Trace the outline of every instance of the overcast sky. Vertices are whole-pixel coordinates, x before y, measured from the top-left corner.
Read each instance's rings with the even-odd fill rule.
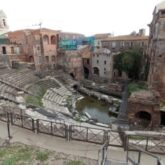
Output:
[[[82,33],[86,35],[92,35],[98,33],[113,33],[116,35],[128,34],[133,31],[137,31],[141,28],[145,28],[148,32],[147,24],[151,22],[152,18],[152,13],[154,9],[155,5],[163,0],[0,0],[0,7],[6,14],[8,18],[8,22],[10,30],[14,30],[28,28],[32,28],[34,24],[36,24],[42,21],[42,26],[48,28],[70,32]]]

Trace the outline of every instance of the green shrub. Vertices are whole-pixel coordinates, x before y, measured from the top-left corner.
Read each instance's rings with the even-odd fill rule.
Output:
[[[80,161],[70,161],[65,164],[67,165],[83,165],[85,164]]]
[[[42,161],[42,162],[47,160],[49,156],[49,153],[47,152],[43,152],[39,151],[36,156],[36,159]]]
[[[130,95],[133,91],[134,92],[142,90],[147,90],[147,84],[144,82],[140,82],[136,83],[130,83],[128,86],[128,91]]]

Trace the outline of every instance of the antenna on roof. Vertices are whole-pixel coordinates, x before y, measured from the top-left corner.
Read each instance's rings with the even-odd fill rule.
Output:
[[[32,26],[39,26],[40,30],[42,26],[42,21],[37,24],[33,24]]]

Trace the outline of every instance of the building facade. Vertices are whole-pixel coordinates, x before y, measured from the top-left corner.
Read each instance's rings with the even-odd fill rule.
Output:
[[[150,61],[150,67],[148,79],[148,83],[150,87],[151,88],[159,92],[161,96],[162,99],[165,99],[165,64],[164,66],[165,60],[165,2],[162,2],[155,7],[155,9],[153,13],[153,18],[151,24],[149,25],[150,29],[149,43],[148,52],[149,57]]]
[[[0,62],[1,64],[5,64],[7,66],[12,66],[14,62],[23,61],[25,60],[25,56],[22,55],[21,48],[19,44],[12,43],[7,36],[3,34],[3,35],[0,36]]]
[[[7,17],[5,13],[1,10],[0,11],[0,35],[4,34],[4,33],[8,32],[9,29],[7,21]]]
[[[8,33],[8,34],[10,41],[14,43],[21,44],[22,48],[23,54],[26,55],[27,62],[30,62],[35,64],[35,68],[38,70],[43,68],[44,67],[54,67],[57,63],[57,58],[58,38],[58,34],[59,32],[54,30],[42,28],[43,29],[28,29],[11,32]]]
[[[61,64],[62,66],[65,70],[67,72],[75,79],[78,80],[82,80],[84,78],[83,74],[83,70],[82,59],[79,51],[65,51],[62,63]]]
[[[121,52],[126,50],[131,49],[138,47],[142,48],[146,50],[148,45],[148,36],[145,36],[145,34],[143,30],[141,29],[137,34],[134,32],[129,35],[119,36],[115,36],[109,37],[105,39],[103,39],[101,40],[101,44],[103,48],[106,48],[112,51],[113,52]]]
[[[110,50],[109,50],[105,48],[102,48],[95,50],[92,57],[92,73],[93,77],[101,78],[104,79],[108,80],[112,80],[113,76],[113,55]]]

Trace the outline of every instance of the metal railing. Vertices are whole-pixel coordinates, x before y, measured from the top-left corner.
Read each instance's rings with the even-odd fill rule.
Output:
[[[131,164],[134,165],[139,165],[143,164],[145,165],[146,163],[151,165],[151,162],[154,165],[164,165],[164,164],[160,157],[149,152],[143,150],[139,147],[137,147],[133,145],[131,147],[135,150],[137,151],[134,152],[127,150],[127,162],[131,165]],[[143,158],[144,154],[146,158],[147,156],[147,160],[143,160]],[[132,153],[132,157],[131,155]]]
[[[139,146],[145,151],[151,153],[165,154],[165,133],[157,132],[150,132],[152,133],[144,132],[138,133],[136,134],[137,131],[130,131],[114,130],[105,128],[103,129],[99,128],[95,128],[84,126],[77,125],[67,124],[63,121],[53,121],[43,120],[39,119],[35,120],[31,117],[18,114],[10,113],[1,113],[0,116],[0,121],[6,122],[7,124],[8,134],[10,138],[10,125],[16,126],[19,127],[30,130],[33,132],[46,134],[59,137],[64,138],[68,141],[72,140],[81,141],[85,142],[98,144],[102,145],[106,143],[107,146],[119,147],[128,150],[132,151],[135,147],[139,147]],[[131,148],[133,144],[134,148]]]

